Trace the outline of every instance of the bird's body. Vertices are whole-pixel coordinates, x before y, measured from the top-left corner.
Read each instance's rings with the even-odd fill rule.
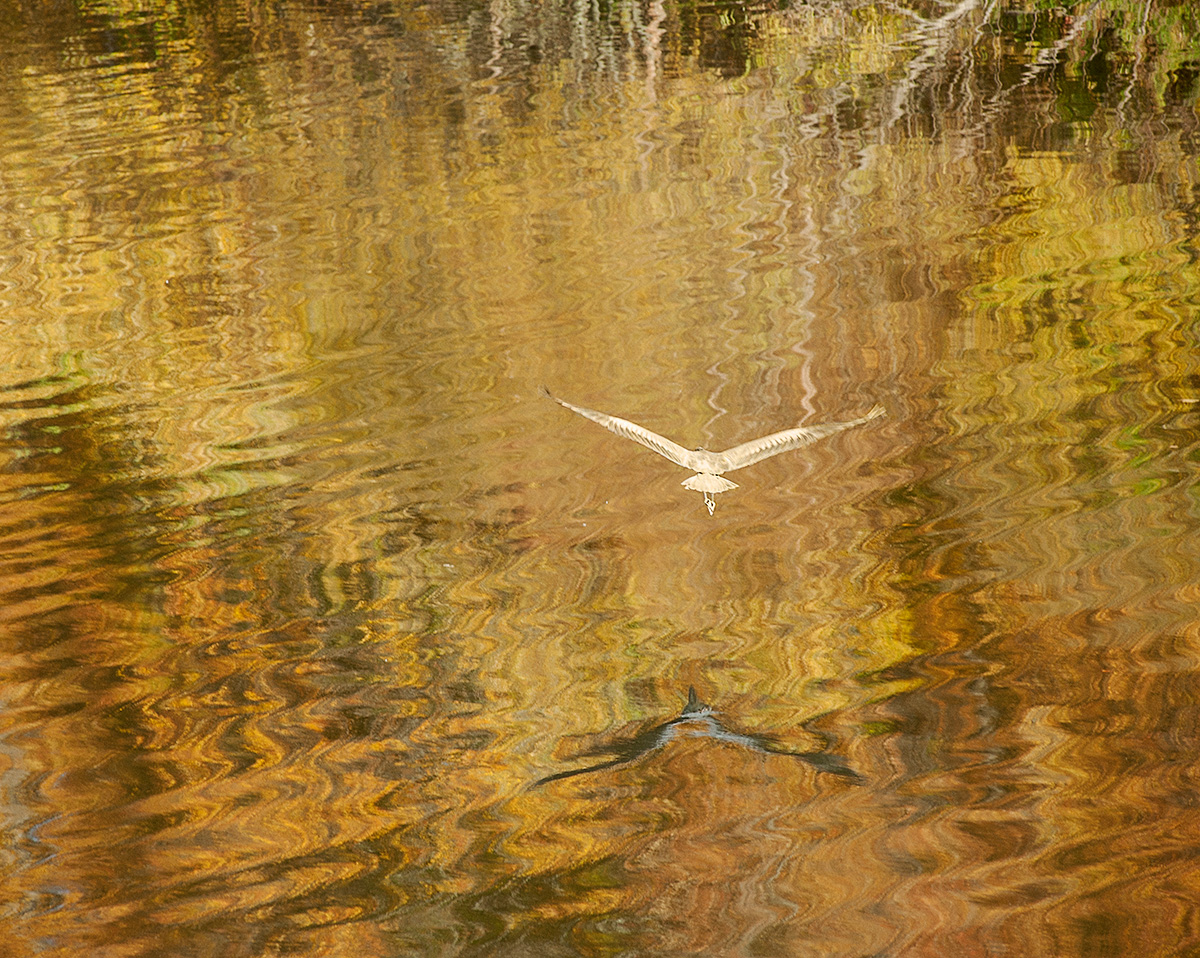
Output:
[[[747,442],[718,453],[701,448],[692,451],[633,422],[573,404],[552,395],[543,387],[544,394],[566,408],[595,422],[618,435],[643,445],[667,459],[696,473],[681,483],[685,488],[703,492],[710,516],[716,507],[711,495],[736,488],[737,484],[725,478],[723,473],[740,469],[780,453],[805,446],[834,433],[865,423],[884,415],[883,406],[876,405],[863,417],[849,421],[789,429]]]

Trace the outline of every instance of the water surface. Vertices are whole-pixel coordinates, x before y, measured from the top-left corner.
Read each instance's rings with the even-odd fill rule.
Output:
[[[1197,788],[1200,551],[1197,213],[1199,25],[1189,4],[753,4],[636,2],[549,5],[514,3],[0,4],[0,832],[6,955],[415,955],[1176,956],[1200,948]],[[741,470],[711,517],[678,468],[539,396],[541,384],[573,402],[632,419],[687,446],[720,449],[794,425],[853,418],[882,402],[886,418]],[[692,687],[719,725],[680,722]]]

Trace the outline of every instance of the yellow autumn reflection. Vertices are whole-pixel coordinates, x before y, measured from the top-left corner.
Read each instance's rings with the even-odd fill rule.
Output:
[[[1197,105],[1196,11],[1168,2],[888,4],[617,1],[611,4],[77,3],[42,9],[0,1],[0,624],[0,854],[7,954],[196,955],[1180,955],[1195,951],[1198,628]],[[878,402],[886,417],[754,464],[711,516],[672,464],[568,414],[538,394],[540,386],[693,447],[723,449],[785,429],[861,417]],[[720,724],[687,729],[690,688]]]

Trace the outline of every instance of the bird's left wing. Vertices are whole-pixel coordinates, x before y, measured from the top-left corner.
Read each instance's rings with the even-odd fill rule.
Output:
[[[635,423],[594,410],[572,404],[553,395],[543,386],[541,390],[542,394],[578,414],[595,422],[618,435],[643,445],[671,461],[686,468],[695,469],[693,452],[664,437],[657,434]]]

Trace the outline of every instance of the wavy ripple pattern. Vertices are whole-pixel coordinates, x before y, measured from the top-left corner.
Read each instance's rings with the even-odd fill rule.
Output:
[[[971,954],[1171,956],[1195,951],[1198,529],[1194,106],[1188,5],[1148,4],[1134,23],[1111,3],[1032,13],[1008,4],[924,8],[672,4],[222,3],[3,9],[0,54],[0,682],[0,913],[13,955],[926,955]],[[539,398],[541,382],[574,401],[624,414],[689,444],[720,448],[774,430],[888,407],[888,418],[742,471],[711,517],[672,466]],[[733,734],[680,733],[622,763],[605,760],[681,715],[692,687]]]

